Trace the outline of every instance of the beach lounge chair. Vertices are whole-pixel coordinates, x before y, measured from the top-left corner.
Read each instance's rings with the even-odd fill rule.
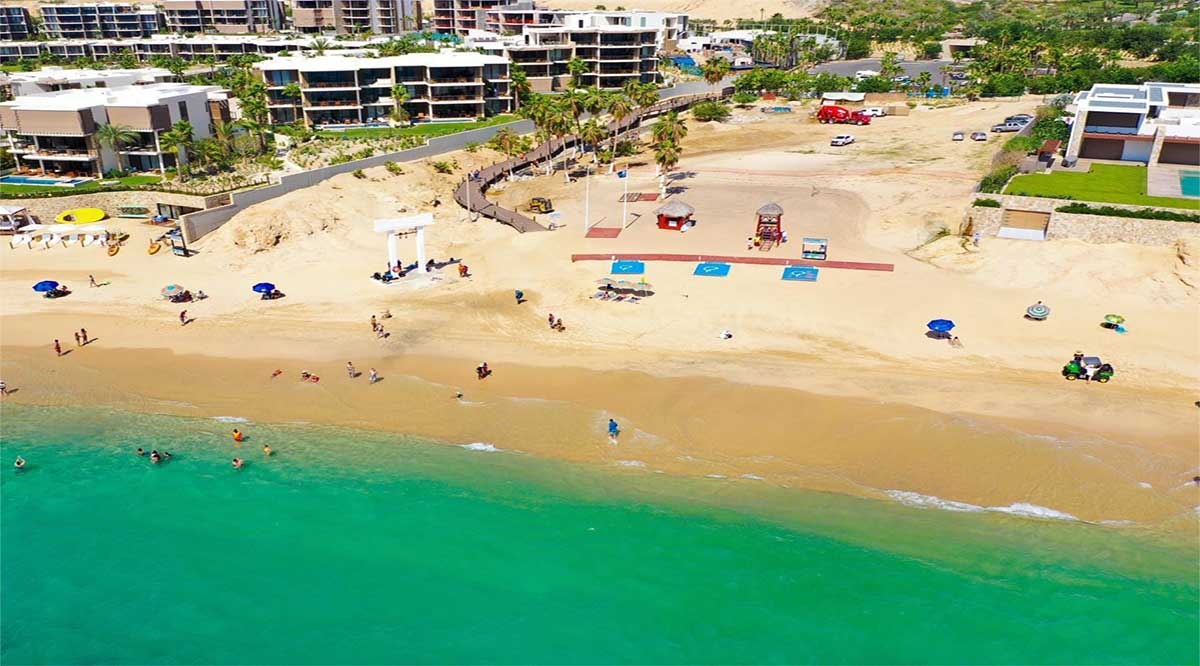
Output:
[[[62,236],[57,233],[51,233],[44,241],[44,248],[49,249],[53,245],[60,243],[62,240]]]
[[[99,234],[89,233],[90,234],[85,234],[81,240],[81,246],[88,247],[99,244],[101,242]]]
[[[23,244],[27,246],[31,244],[33,238],[33,234],[23,234],[19,233],[10,238],[10,248],[14,249],[19,245]]]
[[[82,234],[76,233],[69,233],[62,236],[61,242],[64,247],[71,245],[77,244],[81,242]]]

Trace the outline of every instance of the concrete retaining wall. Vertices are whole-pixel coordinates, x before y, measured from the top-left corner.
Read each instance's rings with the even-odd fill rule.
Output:
[[[193,242],[215,230],[241,211],[258,203],[301,189],[312,186],[336,175],[383,165],[387,162],[408,162],[438,155],[460,149],[471,143],[484,143],[502,129],[508,128],[517,133],[533,132],[533,124],[526,120],[521,120],[430,139],[424,146],[393,153],[378,155],[364,159],[283,176],[279,183],[268,186],[234,194],[228,205],[184,215],[179,224],[188,242]]]
[[[70,196],[38,198],[0,199],[0,205],[25,207],[40,219],[42,223],[53,223],[56,216],[66,210],[77,208],[99,208],[106,211],[110,216],[116,216],[120,205],[144,206],[154,213],[159,203],[194,208],[208,208],[226,203],[230,197],[229,193],[205,196],[134,190],[130,191],[98,192]]]
[[[978,198],[990,198],[1001,202],[1004,208],[969,207],[962,233],[979,233],[984,237],[994,237],[999,230],[1004,210],[1009,209],[1052,213],[1046,235],[1048,240],[1071,238],[1097,243],[1111,243],[1122,242],[1139,244],[1168,246],[1183,238],[1200,239],[1200,223],[1195,223],[1055,212],[1056,207],[1079,202],[1067,200],[1007,195],[982,195]],[[1113,204],[1089,203],[1094,206],[1102,205],[1133,210],[1144,208],[1194,214],[1196,210]]]

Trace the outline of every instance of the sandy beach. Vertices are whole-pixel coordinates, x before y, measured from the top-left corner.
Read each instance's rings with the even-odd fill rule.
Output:
[[[939,231],[958,228],[997,143],[950,142],[951,131],[983,129],[999,118],[1036,107],[1035,100],[925,109],[853,129],[857,143],[832,149],[828,138],[847,129],[808,122],[802,113],[771,117],[750,109],[719,125],[692,122],[670,196],[696,207],[697,227],[683,234],[654,227],[655,202],[631,202],[623,225],[621,193],[657,191],[652,161],[632,159],[628,182],[606,172],[567,183],[562,173],[509,183],[492,197],[511,208],[535,195],[554,199],[558,231],[523,235],[489,220],[470,221],[449,195],[464,171],[498,158],[486,149],[452,156],[461,167],[455,175],[436,174],[426,163],[407,164],[401,176],[370,168],[364,180],[345,175],[250,209],[196,245],[196,256],[147,255],[144,247],[159,230],[135,221],[108,221],[132,236],[115,258],[93,248],[0,249],[2,377],[18,391],[5,400],[25,404],[91,404],[173,414],[329,423],[410,433],[649,473],[709,475],[912,502],[930,498],[1051,516],[1053,511],[1089,521],[1128,521],[1152,529],[1195,529],[1197,452],[1200,316],[1196,306],[1197,248],[985,240],[977,247]],[[822,269],[817,283],[783,282],[779,267],[736,264],[725,279],[692,276],[693,263],[650,262],[645,276],[654,293],[634,304],[590,300],[608,263],[571,260],[571,254],[664,253],[798,257],[801,236],[828,237],[830,260],[892,263],[893,272]],[[437,220],[429,230],[429,256],[468,263],[472,277],[460,278],[454,265],[386,287],[368,278],[387,263],[384,239],[372,231],[372,220],[427,211]],[[745,250],[757,207],[771,200],[781,205],[792,242],[766,253]],[[1058,371],[1077,348],[1114,364],[1118,376],[1106,385],[1065,382]],[[927,320],[953,318],[962,348],[924,336]],[[205,301],[176,306],[158,296],[169,282],[210,294]],[[56,279],[75,290],[67,299],[43,300],[29,286],[41,279]],[[594,224],[622,230],[616,238],[584,237],[584,190]],[[287,297],[262,302],[249,286],[263,280],[275,282]],[[1047,322],[1025,321],[1024,308],[1040,299],[1054,309]],[[1097,326],[1112,311],[1128,317],[1124,337]],[[367,320],[388,310],[387,339],[376,338]],[[364,373],[374,366],[384,381],[346,378],[347,360]],[[612,416],[625,431],[614,446],[602,430]],[[82,326],[97,340],[77,349],[71,333]],[[496,373],[480,382],[472,369],[485,359]],[[564,318],[565,332],[548,329],[549,313]],[[72,353],[58,359],[50,348],[55,337]],[[413,240],[401,240],[401,256],[414,260]],[[302,369],[322,376],[318,384],[298,381]],[[179,311],[186,308],[195,321],[180,327]],[[107,285],[88,288],[89,273]]]

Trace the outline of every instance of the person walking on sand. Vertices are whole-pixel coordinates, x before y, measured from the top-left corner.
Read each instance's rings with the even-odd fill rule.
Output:
[[[60,342],[57,338],[54,341],[54,349],[57,356],[62,357],[62,351]]]
[[[347,362],[346,366],[348,374],[348,377],[352,379],[356,377],[358,373],[357,373],[355,368],[352,362]]]
[[[518,305],[522,304],[524,301],[524,292],[519,289],[514,291],[515,300]]]
[[[75,332],[74,335],[75,341],[77,346],[81,346],[81,337],[79,332]]]
[[[187,317],[187,310],[182,310],[179,315],[179,319],[182,326],[186,325],[188,320]]]
[[[82,340],[82,344],[84,345],[88,344],[89,340],[88,334],[85,328],[80,328],[80,335]]]
[[[99,286],[94,277],[94,275],[89,274],[89,286],[94,288]]]
[[[555,317],[552,312],[548,316],[548,324],[551,329],[553,329],[555,325]]]
[[[379,378],[376,369],[373,367],[369,369],[368,380],[371,385],[377,382]]]
[[[370,321],[373,332],[377,332],[379,327],[377,320],[375,315],[371,315]]]
[[[614,419],[610,418],[608,422],[608,434],[611,440],[616,441],[618,438],[620,431],[619,427],[617,423]]]
[[[9,395],[9,391],[6,382],[0,379],[0,397]]]

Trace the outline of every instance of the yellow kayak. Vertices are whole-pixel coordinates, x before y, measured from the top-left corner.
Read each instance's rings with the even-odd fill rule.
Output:
[[[56,222],[62,224],[88,224],[100,221],[107,217],[106,213],[102,209],[94,208],[81,208],[64,211],[55,218]]]

